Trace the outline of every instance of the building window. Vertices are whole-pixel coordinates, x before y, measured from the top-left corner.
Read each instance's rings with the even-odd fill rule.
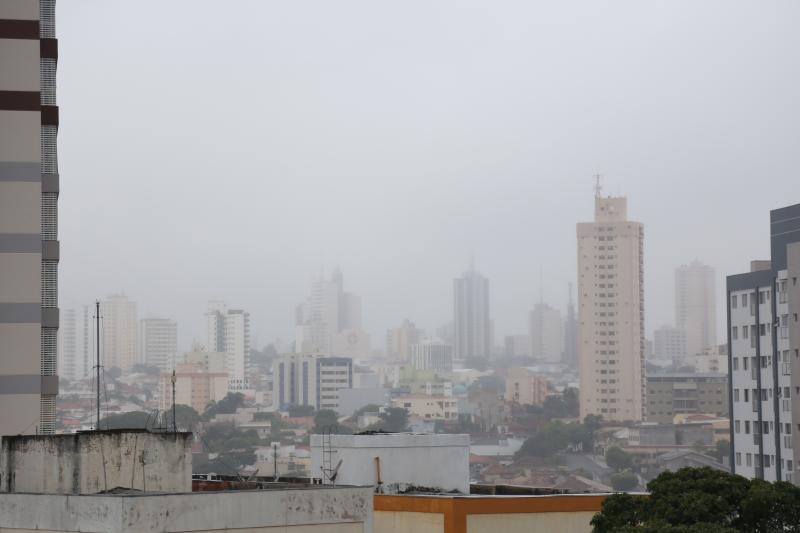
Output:
[[[732,327],[732,338],[733,340],[737,340],[738,338],[738,328],[739,327],[736,326]]]
[[[740,433],[740,429],[741,429],[740,425],[740,421],[738,420],[736,420],[735,423],[735,431],[736,433]]]
[[[741,452],[737,452],[736,455],[736,462],[737,466],[741,466],[742,462],[741,461]]]
[[[737,402],[739,401],[739,389],[735,389],[734,392],[734,401]]]
[[[735,309],[738,305],[738,296],[734,294],[734,295],[731,296],[731,307]]]
[[[747,294],[742,294],[741,297],[742,303],[742,307],[747,307],[748,303],[748,301]]]
[[[742,329],[742,335],[744,339],[750,338],[749,337],[749,330],[747,326],[743,326]]]

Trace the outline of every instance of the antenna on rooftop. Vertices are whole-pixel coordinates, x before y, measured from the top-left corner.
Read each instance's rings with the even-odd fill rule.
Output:
[[[100,343],[100,301],[96,299],[96,312],[95,316],[96,324],[96,367],[95,365],[96,373],[96,421],[95,430],[99,430],[100,414],[100,381],[101,371],[100,354],[101,350]]]
[[[602,178],[601,174],[597,173],[594,175],[595,181],[595,197],[599,199],[602,195],[602,189],[601,178]]]

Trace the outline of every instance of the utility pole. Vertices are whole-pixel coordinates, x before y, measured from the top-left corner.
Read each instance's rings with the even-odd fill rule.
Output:
[[[273,443],[273,451],[274,469],[273,482],[277,482],[278,474],[278,452],[277,443]]]
[[[100,429],[100,373],[101,369],[100,364],[100,354],[101,350],[100,343],[100,301],[96,300],[96,345],[96,407],[96,430]]]
[[[175,400],[176,394],[176,372],[174,368],[173,369],[171,380],[172,386],[172,406],[173,422],[173,432],[177,434],[176,415],[176,404]]]

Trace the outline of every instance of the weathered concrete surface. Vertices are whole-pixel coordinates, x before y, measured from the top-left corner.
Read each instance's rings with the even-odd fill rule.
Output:
[[[176,494],[104,495],[0,494],[0,532],[22,530],[111,533],[132,532],[200,532],[224,530],[261,531],[272,527],[323,532],[372,533],[373,495],[371,488],[320,487],[304,489],[216,492]]]
[[[27,492],[57,494],[92,494],[120,487],[145,491],[176,492],[191,492],[191,465],[190,433],[152,433],[142,430],[111,430],[62,435],[3,437],[0,446],[0,492]]]
[[[331,463],[333,467],[342,460],[336,483],[347,485],[377,485],[376,457],[380,458],[380,474],[382,485],[389,493],[410,485],[469,494],[469,434],[415,434],[399,433],[374,435],[331,435]],[[312,459],[312,476],[325,479],[321,469],[323,462],[323,439],[321,435],[311,435]]]

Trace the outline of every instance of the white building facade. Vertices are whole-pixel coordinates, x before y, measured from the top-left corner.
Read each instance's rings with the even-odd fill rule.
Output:
[[[798,422],[792,414],[800,412],[800,326],[797,321],[800,305],[800,204],[771,211],[771,261],[752,261],[750,272],[727,277],[728,346],[731,414],[732,467],[734,472],[749,478],[798,482],[797,468],[800,451],[794,444],[800,439]]]
[[[492,325],[490,315],[490,297],[489,280],[483,276],[472,267],[460,277],[454,280],[454,357],[458,360],[470,358],[489,358],[492,353]]]
[[[343,357],[332,357],[316,354],[312,355],[290,354],[276,359],[273,363],[273,404],[281,410],[291,405],[313,406],[316,410],[325,409],[339,411],[339,390],[353,388],[353,366],[352,359]]]
[[[563,320],[559,311],[544,303],[537,303],[529,315],[530,356],[535,359],[550,363],[557,363],[561,361],[564,348],[564,339]]]
[[[675,296],[676,314],[675,321],[676,327],[684,331],[687,355],[692,356],[717,347],[716,320],[716,299],[715,272],[713,268],[694,260],[690,265],[683,265],[675,270]]]
[[[250,324],[249,313],[241,309],[229,309],[223,302],[209,302],[209,307],[206,314],[207,334],[207,342],[206,349],[211,352],[222,352],[226,354],[226,367],[229,377],[229,391],[242,391],[248,388],[248,376],[251,346],[250,341]]]
[[[173,320],[162,318],[146,318],[141,320],[139,329],[140,335],[139,347],[141,351],[140,360],[147,365],[156,367],[163,371],[171,370],[176,363],[177,347],[177,323]]]

